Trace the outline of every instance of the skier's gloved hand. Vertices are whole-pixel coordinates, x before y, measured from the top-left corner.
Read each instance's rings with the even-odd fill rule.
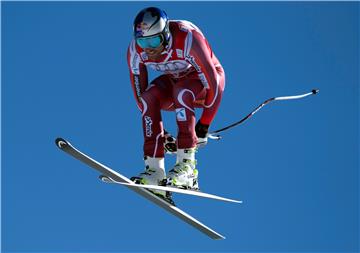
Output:
[[[166,153],[172,154],[176,154],[177,151],[176,138],[174,137],[169,133],[165,130],[164,131],[164,136],[165,140],[164,141],[164,148]]]
[[[198,138],[198,142],[197,145],[198,147],[202,147],[206,145],[207,144],[208,134],[209,125],[205,125],[200,122],[200,119],[195,126],[195,131]]]

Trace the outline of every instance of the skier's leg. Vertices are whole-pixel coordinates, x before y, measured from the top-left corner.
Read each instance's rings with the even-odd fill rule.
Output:
[[[141,173],[136,177],[130,178],[137,183],[158,185],[165,177],[164,152],[164,145],[163,147],[164,140],[163,125],[161,115],[161,109],[167,108],[171,107],[172,102],[171,91],[171,85],[170,80],[167,76],[163,75],[152,81],[148,88],[141,96],[141,101],[143,105],[142,119],[144,142],[144,153],[145,171]],[[164,195],[166,194],[162,191],[154,191],[154,192]]]
[[[173,169],[169,173],[165,184],[169,184],[180,187],[198,189],[197,176],[198,172],[195,168],[196,162],[195,156],[197,140],[195,129],[195,101],[204,94],[204,88],[199,79],[187,79],[186,80],[182,80],[176,83],[173,88],[173,97],[176,115],[176,119],[178,128],[177,145],[177,159],[176,164]]]
[[[173,90],[173,98],[176,115],[176,120],[178,128],[177,145],[179,149],[185,149],[192,148],[196,147],[197,139],[195,131],[195,125],[196,121],[195,116],[195,103],[198,99],[204,92],[205,89],[202,84],[198,79],[186,79],[178,82],[174,85]]]
[[[164,140],[164,131],[162,119],[161,114],[161,110],[171,110],[173,105],[172,98],[172,82],[170,78],[166,75],[162,75],[152,81],[147,90],[142,94],[141,99],[143,105],[142,118],[144,141],[144,156],[156,158],[164,158],[164,150],[163,146]]]

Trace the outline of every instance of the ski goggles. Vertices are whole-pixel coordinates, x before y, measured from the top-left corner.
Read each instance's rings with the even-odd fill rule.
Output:
[[[138,38],[136,39],[136,43],[142,48],[155,48],[159,47],[162,43],[163,42],[163,38],[160,33],[157,35],[149,37]]]

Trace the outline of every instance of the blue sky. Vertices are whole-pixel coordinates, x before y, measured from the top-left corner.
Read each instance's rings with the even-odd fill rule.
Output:
[[[130,251],[243,252],[247,251],[270,252],[280,251],[345,252],[357,251],[359,247],[358,191],[359,119],[359,2],[225,2],[134,2],[2,2],[2,112],[2,248],[3,252],[18,251]],[[245,124],[225,133],[220,142],[211,142],[197,154],[200,186],[206,192],[242,199],[244,203],[239,205],[186,196],[175,195],[175,200],[180,207],[226,237],[224,241],[214,241],[128,190],[117,185],[105,185],[98,181],[96,172],[58,150],[53,143],[58,136],[66,138],[78,148],[126,176],[131,176],[143,169],[141,120],[130,87],[125,55],[131,36],[133,18],[140,9],[152,5],[165,9],[170,18],[193,21],[204,32],[226,71],[226,88],[220,109],[212,127],[212,131],[239,119],[268,97],[300,94],[319,87],[320,95],[301,100],[276,102],[266,107]],[[163,117],[167,128],[175,132],[175,115],[166,112]],[[167,169],[173,165],[175,157],[167,157]]]

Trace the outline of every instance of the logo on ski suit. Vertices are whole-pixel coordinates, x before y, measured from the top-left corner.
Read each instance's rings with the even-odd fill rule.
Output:
[[[147,116],[144,117],[145,123],[145,133],[147,137],[151,137],[152,135],[152,121],[151,117]]]
[[[178,121],[185,121],[187,120],[186,115],[186,113],[185,108],[177,108],[176,111],[176,117]]]

